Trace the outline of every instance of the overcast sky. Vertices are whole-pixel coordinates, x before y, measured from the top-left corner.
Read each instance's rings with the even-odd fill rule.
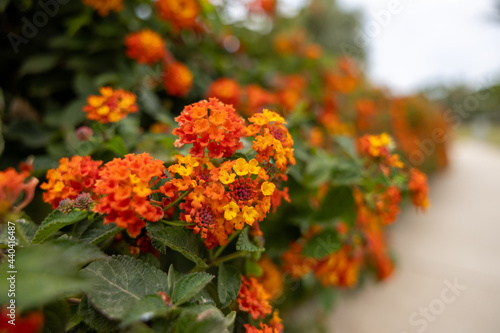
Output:
[[[495,22],[495,0],[337,0],[342,7],[350,9],[362,9],[365,16],[365,30],[369,29],[368,45],[369,69],[368,74],[372,81],[383,84],[398,93],[411,93],[422,87],[441,83],[452,84],[463,82],[475,87],[484,86],[484,81],[495,82],[500,78],[500,14]],[[392,11],[397,14],[382,15],[377,19],[374,14],[389,12],[391,2],[394,3]]]

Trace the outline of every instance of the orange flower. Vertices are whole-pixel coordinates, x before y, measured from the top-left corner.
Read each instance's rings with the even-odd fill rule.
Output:
[[[307,274],[311,272],[315,266],[317,262],[314,258],[310,258],[302,256],[303,246],[300,242],[294,242],[290,244],[290,249],[282,255],[282,260],[284,264],[283,270],[288,273],[291,277],[296,278],[300,278]]]
[[[282,332],[274,328],[268,326],[268,325],[262,323],[262,322],[258,325],[260,325],[260,329],[249,324],[245,324],[244,327],[246,329],[246,333],[278,333]]]
[[[399,204],[401,197],[400,192],[398,188],[394,186],[389,186],[383,194],[377,195],[377,199],[376,203],[377,213],[380,218],[382,223],[388,225],[395,221],[396,217],[399,212]]]
[[[112,11],[119,12],[123,10],[123,0],[82,0],[84,5],[94,8],[98,13],[101,16],[107,16],[111,10]]]
[[[322,52],[322,47],[318,44],[311,44],[307,46],[306,46],[303,53],[304,53],[304,57],[308,59],[315,60],[319,59],[321,57],[323,50]]]
[[[32,177],[28,181],[29,175],[28,171],[15,172],[17,171],[13,168],[9,168],[3,171],[0,171],[0,221],[9,219],[9,215],[19,213],[33,198],[36,187],[38,183],[38,179]],[[24,195],[22,201],[17,202],[21,197],[22,192]]]
[[[250,12],[253,13],[263,12],[269,15],[273,15],[276,12],[277,0],[253,0],[253,2],[249,4],[249,8],[248,6]]]
[[[101,95],[90,95],[87,100],[88,105],[84,106],[83,111],[87,112],[87,118],[91,120],[95,120],[102,123],[116,122],[126,117],[130,113],[134,113],[138,111],[138,107],[136,104],[136,95],[130,92],[120,89],[114,90],[110,87],[101,87],[99,91]]]
[[[161,18],[170,22],[176,29],[191,28],[195,28],[197,25],[196,20],[200,13],[200,7],[197,0],[192,0],[158,0],[157,3],[157,7]]]
[[[255,278],[251,277],[247,279],[245,276],[241,276],[242,282],[240,290],[237,299],[239,306],[239,310],[250,313],[253,319],[256,319],[260,317],[263,318],[272,312],[272,308],[269,303],[270,295],[263,287]]]
[[[47,182],[41,184],[40,188],[47,191],[43,195],[43,200],[48,203],[52,204],[53,208],[57,208],[60,201],[67,198],[72,199],[76,198],[80,193],[85,192],[89,193],[94,201],[99,197],[94,193],[94,189],[96,182],[99,178],[98,173],[102,161],[93,161],[90,156],[74,156],[70,159],[66,158],[60,158],[58,169],[49,169],[46,176]]]
[[[267,174],[254,158],[248,162],[242,158],[235,161],[226,161],[220,167],[216,167],[208,161],[208,157],[194,158],[190,155],[185,157],[178,155],[179,163],[171,166],[168,169],[173,179],[160,188],[161,192],[166,194],[173,186],[179,191],[191,191],[179,206],[184,211],[180,216],[181,220],[191,223],[194,233],[200,234],[207,248],[211,248],[219,244],[224,246],[227,242],[227,236],[234,233],[235,229],[241,230],[246,224],[251,225],[264,219],[270,209],[271,203],[270,195],[261,188],[268,178]]]
[[[282,319],[279,316],[279,310],[277,309],[275,309],[273,313],[273,315],[270,321],[269,322],[269,326],[275,330],[275,332],[279,333],[283,332],[284,328],[282,323]]]
[[[163,174],[164,167],[162,161],[153,159],[149,154],[145,153],[139,155],[127,154],[124,159],[116,158],[104,165],[99,174],[101,178],[95,185],[95,192],[103,196],[97,202],[93,211],[106,215],[104,219],[104,224],[115,223],[120,227],[126,228],[131,237],[137,237],[145,225],[144,219],[148,221],[155,222],[163,217],[163,212],[160,207],[152,205],[148,197],[155,192],[151,189]],[[156,181],[151,182],[156,176]]]
[[[281,171],[285,171],[289,164],[294,165],[296,162],[294,157],[293,140],[288,130],[284,125],[286,122],[281,116],[274,112],[264,109],[262,113],[254,114],[249,120],[252,124],[247,127],[247,135],[255,138],[251,147],[257,152],[256,158],[260,163],[269,162],[272,156],[276,165]]]
[[[127,48],[126,53],[128,57],[137,60],[137,62],[147,64],[152,64],[163,59],[166,55],[165,43],[159,34],[149,29],[143,29],[143,30],[133,33],[128,34],[125,39],[125,44]]]
[[[238,84],[235,80],[228,78],[221,78],[211,83],[207,93],[207,97],[214,97],[218,99],[223,103],[232,105],[234,108],[238,108],[240,103],[241,97],[241,90]]]
[[[264,288],[270,295],[271,299],[277,299],[282,295],[283,291],[283,275],[280,269],[274,263],[269,257],[263,256],[258,263],[262,270],[262,275],[257,278],[259,283],[261,283]]]
[[[170,125],[164,123],[156,122],[157,123],[153,123],[149,128],[149,132],[156,134],[161,134],[170,133],[171,129]]]
[[[334,252],[319,260],[317,265],[314,269],[314,274],[319,279],[323,286],[328,286],[351,287],[357,283],[361,261],[355,257],[354,257],[349,246],[344,245],[339,251]]]
[[[238,149],[244,148],[240,139],[244,133],[244,120],[238,116],[232,106],[223,104],[217,98],[210,98],[209,101],[203,100],[194,104],[186,106],[179,116],[175,120],[179,123],[179,127],[173,130],[173,134],[180,138],[175,141],[175,146],[180,148],[185,144],[192,144],[193,146],[190,150],[190,154],[197,157],[201,157],[205,155],[205,148],[208,148],[208,157],[213,158],[231,157]]]
[[[185,64],[175,61],[167,64],[163,73],[163,81],[165,89],[167,93],[173,96],[182,97],[186,96],[190,90],[193,82],[193,76],[191,72]]]
[[[370,230],[365,230],[365,235],[367,242],[367,248],[368,256],[372,258],[374,262],[377,272],[377,276],[381,281],[387,278],[393,273],[394,265],[389,255],[383,231],[379,228],[373,228]]]
[[[412,203],[417,207],[422,209],[424,211],[428,208],[429,202],[427,196],[428,190],[427,181],[427,177],[424,173],[414,168],[410,168],[410,175],[409,188],[410,190]]]
[[[358,139],[358,150],[361,155],[370,157],[372,159],[382,163],[382,166],[386,166],[398,168],[401,168],[405,165],[400,161],[398,154],[391,155],[391,151],[394,145],[394,143],[391,138],[386,132],[379,135],[364,135]]]
[[[244,105],[243,110],[246,114],[250,116],[257,112],[261,112],[263,108],[270,105],[275,103],[276,99],[275,95],[271,93],[257,85],[254,84],[246,86],[245,91],[246,99]]]

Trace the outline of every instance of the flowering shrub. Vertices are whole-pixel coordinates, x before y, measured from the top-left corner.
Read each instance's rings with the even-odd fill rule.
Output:
[[[29,102],[21,102],[15,91],[5,91],[7,104],[13,108],[3,128],[6,142],[0,175],[0,243],[5,249],[15,243],[16,263],[3,254],[0,286],[8,288],[5,267],[10,264],[19,271],[15,303],[19,323],[29,322],[26,331],[121,332],[293,332],[295,324],[288,311],[304,299],[332,296],[333,290],[359,287],[363,278],[388,279],[395,268],[385,229],[395,222],[402,205],[409,201],[421,212],[429,207],[426,171],[446,166],[446,140],[435,140],[433,151],[420,151],[421,143],[437,130],[446,138],[447,127],[435,105],[420,96],[396,98],[366,81],[353,58],[334,53],[303,31],[279,16],[276,1],[252,0],[246,7],[248,22],[268,22],[272,28],[270,39],[241,24],[227,25],[226,7],[203,1],[83,1],[69,2],[51,22],[45,38],[52,52],[37,62],[24,58],[24,67],[12,79],[21,77]],[[6,293],[0,297],[1,305],[11,304]],[[67,34],[58,33],[57,24],[68,27]],[[11,310],[2,308],[2,325]],[[43,76],[59,78],[57,86]]]

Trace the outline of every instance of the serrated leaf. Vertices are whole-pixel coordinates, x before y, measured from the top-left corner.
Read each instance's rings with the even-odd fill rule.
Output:
[[[247,275],[252,275],[258,277],[260,277],[263,273],[263,271],[261,267],[254,258],[247,258],[245,261],[245,271]]]
[[[81,271],[81,275],[87,278],[95,280],[94,286],[87,291],[87,295],[94,306],[101,312],[111,319],[123,319],[131,307],[143,297],[147,295],[155,295],[160,291],[165,292],[167,289],[167,275],[159,269],[153,267],[138,259],[126,256],[118,256],[108,260],[103,260],[95,261]]]
[[[175,251],[179,252],[188,259],[192,261],[202,268],[207,268],[208,266],[203,259],[202,251],[198,237],[184,227],[165,227],[159,223],[147,223],[147,230],[151,239],[153,246],[164,254],[166,253],[166,247],[173,249]]]
[[[235,300],[239,292],[241,285],[241,274],[238,269],[232,266],[222,264],[219,266],[218,277],[218,288],[217,288],[219,300],[223,307],[230,303],[231,301]]]
[[[336,187],[331,187],[323,199],[321,204],[318,210],[314,213],[313,217],[313,221],[317,221],[319,222],[326,221],[330,221],[335,218],[339,216],[350,209],[354,206],[354,200],[351,187],[345,186],[334,186]]]
[[[188,301],[200,292],[214,277],[212,274],[204,273],[191,273],[184,276],[175,283],[173,289],[171,297],[172,301],[175,305],[180,305]]]
[[[166,315],[172,308],[167,307],[167,306],[163,300],[159,295],[149,295],[144,297],[132,306],[129,310],[122,322],[122,326],[126,326],[135,322],[145,322],[157,317]]]
[[[338,233],[334,230],[324,230],[310,239],[305,246],[302,254],[307,257],[311,257],[316,259],[320,259],[340,249],[342,245],[338,238]]]
[[[236,245],[236,249],[239,251],[256,252],[261,252],[265,251],[265,248],[258,247],[258,246],[253,243],[249,240],[248,232],[248,228],[244,228],[239,237]]]
[[[99,251],[87,250],[87,245],[68,240],[58,240],[16,249],[15,270],[19,271],[16,277],[16,284],[22,288],[16,288],[16,307],[20,311],[40,306],[60,298],[69,296],[82,291],[91,286],[91,281],[77,274],[80,266],[103,254]],[[7,263],[1,266],[0,275],[0,290],[8,290],[8,273]],[[9,300],[6,293],[0,293],[0,304],[6,304]],[[81,252],[85,257],[80,256]]]
[[[123,228],[118,227],[114,224],[103,224],[103,220],[100,218],[93,223],[84,231],[80,237],[82,241],[93,244],[98,244],[107,239],[117,234],[123,230]]]
[[[100,332],[110,332],[117,331],[119,321],[109,319],[95,308],[89,300],[88,297],[83,297],[79,305],[78,309],[78,313],[81,317],[84,322],[93,329]]]
[[[76,223],[84,219],[88,214],[87,212],[74,210],[67,215],[63,213],[58,210],[54,210],[51,214],[49,214],[41,224],[39,228],[32,241],[33,244],[37,244],[42,242],[55,232],[66,226]]]

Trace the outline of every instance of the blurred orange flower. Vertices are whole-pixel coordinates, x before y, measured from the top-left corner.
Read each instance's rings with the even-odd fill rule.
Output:
[[[178,61],[174,61],[166,64],[163,74],[163,81],[165,89],[169,95],[179,97],[183,97],[187,95],[191,88],[193,81],[193,76],[191,72],[188,67],[184,64]]]
[[[114,90],[110,87],[101,87],[99,91],[101,95],[92,95],[87,98],[88,105],[84,106],[83,111],[87,112],[87,118],[91,120],[95,120],[101,123],[117,122],[118,121],[125,118],[129,113],[134,113],[138,111],[138,107],[136,104],[136,95],[130,92],[120,89]]]
[[[272,312],[272,308],[269,303],[270,295],[264,288],[256,279],[252,277],[246,278],[245,276],[241,276],[242,280],[241,288],[238,295],[237,300],[240,310],[246,312],[250,313],[254,320],[260,317],[263,318]]]
[[[83,4],[90,7],[94,8],[97,11],[100,16],[107,16],[111,10],[112,11],[119,12],[123,10],[123,0],[82,0]]]
[[[232,105],[234,108],[238,108],[240,104],[241,98],[241,90],[239,84],[235,80],[228,78],[221,78],[214,81],[210,86],[207,93],[207,98],[213,97],[217,98],[223,103]]]
[[[157,7],[161,18],[170,22],[177,29],[189,28],[193,28],[197,26],[196,20],[200,13],[200,7],[197,0],[193,0],[157,0]]]
[[[27,171],[22,171],[18,173],[14,168],[9,168],[3,171],[0,171],[0,221],[9,218],[8,214],[15,214],[21,211],[33,199],[35,190],[39,180],[33,177],[29,178],[30,173]],[[23,192],[24,194],[22,201],[17,202]]]
[[[128,34],[125,39],[125,44],[127,48],[126,53],[128,57],[137,60],[137,62],[147,64],[153,64],[163,59],[166,55],[165,43],[159,34],[149,29],[143,29],[143,30],[133,33]]]

